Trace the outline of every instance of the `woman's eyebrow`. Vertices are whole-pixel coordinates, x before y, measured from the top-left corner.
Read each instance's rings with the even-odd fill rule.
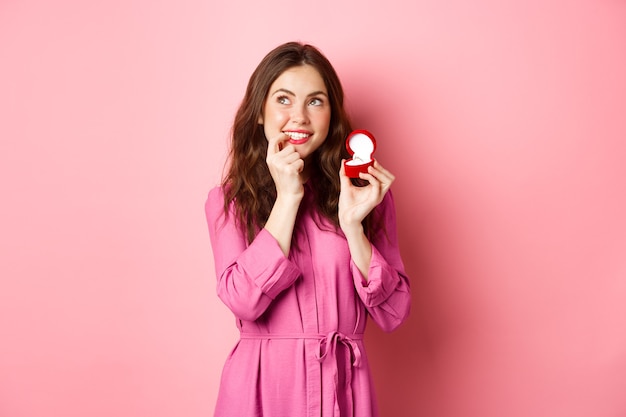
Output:
[[[323,91],[319,90],[320,91],[316,91],[309,94],[308,94],[307,98],[308,97],[319,95],[323,95],[327,97],[328,97],[327,93]]]
[[[289,90],[288,90],[284,88],[280,88],[276,90],[271,94],[274,95],[280,92],[285,93],[292,96],[295,96],[295,94]]]
[[[279,88],[272,93],[272,95],[274,95],[280,92],[293,96],[296,96],[296,94],[289,90],[284,88]],[[328,96],[326,92],[320,90],[308,94],[307,97],[315,96],[317,95],[321,95]]]

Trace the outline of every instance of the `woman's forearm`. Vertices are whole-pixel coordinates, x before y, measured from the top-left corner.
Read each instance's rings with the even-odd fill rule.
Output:
[[[297,196],[282,197],[278,196],[264,227],[277,241],[285,256],[288,257],[290,249],[295,222],[299,206],[302,198]]]

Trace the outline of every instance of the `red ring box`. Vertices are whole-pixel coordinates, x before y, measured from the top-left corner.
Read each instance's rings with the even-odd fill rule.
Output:
[[[368,130],[359,129],[351,132],[346,139],[346,148],[353,158],[345,161],[344,162],[344,166],[346,175],[351,178],[359,178],[359,172],[367,173],[368,167],[373,165],[374,161],[372,155],[376,149],[376,141],[373,135]]]

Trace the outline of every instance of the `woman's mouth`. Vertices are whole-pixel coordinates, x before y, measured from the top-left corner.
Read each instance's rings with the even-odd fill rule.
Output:
[[[290,138],[289,143],[296,145],[302,144],[308,141],[308,140],[312,135],[311,133],[303,132],[302,132],[285,131],[284,133]]]

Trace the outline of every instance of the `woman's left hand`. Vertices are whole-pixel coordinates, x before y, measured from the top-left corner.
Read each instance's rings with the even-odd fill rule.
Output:
[[[360,178],[369,182],[368,185],[361,187],[354,186],[349,177],[345,174],[344,161],[341,162],[340,176],[341,188],[338,207],[338,213],[340,226],[345,234],[358,230],[362,231],[362,227],[361,223],[370,212],[381,202],[395,179],[394,175],[384,168],[376,161],[368,168],[368,172],[359,174]]]

